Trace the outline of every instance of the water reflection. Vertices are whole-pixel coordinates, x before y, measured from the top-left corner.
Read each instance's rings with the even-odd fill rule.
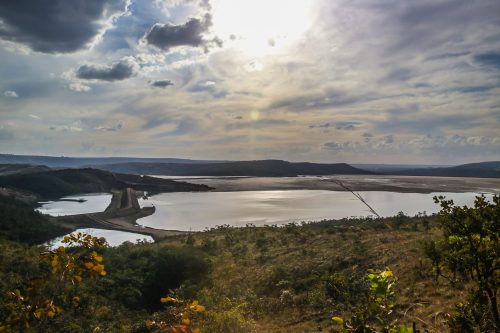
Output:
[[[53,216],[58,216],[93,213],[104,211],[111,201],[112,195],[107,193],[95,193],[93,194],[86,194],[67,196],[55,201],[41,202],[41,207],[37,208],[39,212]]]
[[[314,190],[289,190],[287,191],[251,191],[229,192],[187,193],[166,193],[153,196],[146,200],[139,201],[143,207],[153,205],[157,208],[155,214],[138,220],[139,224],[161,229],[188,230],[198,231],[224,224],[236,226],[243,226],[248,223],[252,223],[256,225],[277,224],[304,221],[316,221],[324,219],[337,219],[354,216],[371,216],[369,209],[364,205],[349,192]],[[457,205],[472,205],[477,193],[447,193],[443,192],[426,194],[418,193],[403,193],[376,191],[360,191],[363,198],[382,216],[392,216],[401,211],[408,215],[414,215],[420,212],[434,213],[439,211],[439,207],[433,202],[433,195],[443,195],[454,200]]]
[[[143,235],[134,233],[119,231],[90,228],[84,229],[77,229],[74,233],[80,232],[84,233],[89,234],[96,237],[103,237],[107,239],[108,245],[113,247],[118,246],[122,244],[127,241],[129,242],[136,243],[139,241],[149,242],[153,242],[152,236]],[[63,240],[64,236],[57,238],[53,240],[48,244],[50,248],[56,248],[60,246],[64,245],[61,241]]]

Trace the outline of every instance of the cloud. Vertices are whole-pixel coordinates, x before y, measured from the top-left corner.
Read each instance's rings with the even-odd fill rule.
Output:
[[[159,80],[151,83],[151,86],[161,88],[167,88],[168,86],[172,86],[175,84],[170,80]]]
[[[125,13],[129,2],[125,0],[39,0],[35,1],[25,0],[18,0],[14,1],[0,1],[0,38],[9,41],[23,44],[35,51],[46,53],[65,53],[74,52],[89,47],[109,26],[114,18]]]
[[[109,82],[127,79],[136,75],[139,69],[139,66],[136,62],[129,58],[127,58],[108,66],[104,65],[83,65],[76,70],[76,77],[80,79],[91,80],[100,80]]]
[[[461,57],[467,55],[468,55],[472,52],[467,51],[464,51],[460,52],[451,52],[438,54],[427,57],[426,60],[432,60],[430,61],[438,60],[454,58]]]
[[[321,124],[315,124],[309,125],[309,128],[313,129],[315,128],[326,129],[330,128],[333,124],[332,124],[329,122]]]
[[[174,129],[172,130],[165,131],[161,133],[155,135],[154,137],[159,138],[167,136],[179,136],[198,131],[200,128],[198,122],[194,119],[188,117],[184,117],[186,118],[181,119]]]
[[[353,122],[345,121],[343,122],[338,122],[335,124],[335,128],[338,130],[346,130],[348,131],[355,130],[357,126],[358,125],[362,123],[358,122]]]
[[[192,18],[184,24],[178,25],[156,23],[144,37],[144,40],[149,44],[166,51],[176,47],[184,46],[201,47],[208,48],[211,42],[218,42],[215,40],[209,41],[205,39],[205,35],[212,25],[212,19],[210,14],[206,14],[202,19]]]
[[[500,70],[500,53],[497,53],[491,52],[489,53],[483,53],[477,54],[474,56],[474,60],[479,63],[483,65],[492,67]]]
[[[57,126],[50,126],[49,129],[53,131],[72,132],[83,132],[82,122],[79,120],[77,120],[67,125]]]
[[[390,144],[394,143],[395,140],[394,139],[393,135],[386,135],[388,136],[384,136],[383,141],[384,144]]]
[[[89,92],[91,89],[91,87],[83,84],[79,82],[73,82],[68,85],[68,88],[73,91],[78,92]]]
[[[99,126],[94,129],[100,131],[115,132],[121,130],[123,127],[123,123],[121,120],[114,125],[108,126]]]
[[[350,141],[346,141],[341,143],[337,142],[328,142],[324,144],[323,143],[322,149],[332,151],[338,151],[338,152],[346,150],[355,150],[361,147],[359,142]]]
[[[348,131],[355,130],[357,126],[357,125],[361,124],[360,122],[344,121],[340,121],[342,122],[331,123],[329,122],[321,124],[317,124],[309,125],[309,128],[328,129],[331,127],[333,127],[338,130],[344,130]]]
[[[217,84],[215,81],[211,80],[205,80],[207,81],[203,81],[197,82],[191,86],[188,90],[188,91],[197,93],[200,92],[206,92],[210,94],[215,98],[217,98],[217,99],[226,97],[228,93],[227,91],[219,89]]]
[[[384,121],[373,121],[378,131],[385,132],[394,132],[396,131],[408,133],[427,133],[440,132],[441,130],[452,129],[469,129],[484,126],[486,121],[489,121],[475,115],[470,114],[464,115],[455,114],[447,115],[439,115],[422,114],[406,118],[405,116],[392,116]]]
[[[19,96],[16,91],[11,90],[7,90],[3,92],[3,94],[5,97],[14,98],[19,98]]]
[[[252,129],[269,127],[274,126],[287,125],[291,123],[290,121],[282,119],[261,119],[253,121],[239,122],[226,124],[225,129],[228,131],[242,129],[252,128]]]

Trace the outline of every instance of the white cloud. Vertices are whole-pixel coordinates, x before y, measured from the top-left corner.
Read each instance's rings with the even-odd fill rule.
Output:
[[[14,98],[19,98],[19,96],[16,91],[11,90],[7,90],[3,92],[3,94],[5,97]]]
[[[73,91],[78,92],[87,92],[91,91],[91,87],[82,83],[78,82],[73,82],[68,85],[68,88]]]

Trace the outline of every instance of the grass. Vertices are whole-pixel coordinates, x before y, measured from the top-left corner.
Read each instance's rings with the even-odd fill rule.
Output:
[[[348,315],[349,309],[363,301],[365,277],[369,269],[391,268],[398,279],[396,316],[403,322],[410,324],[415,321],[419,327],[435,332],[446,330],[446,315],[452,311],[456,302],[465,297],[466,288],[455,288],[445,280],[435,281],[430,264],[424,257],[420,249],[422,240],[439,239],[440,231],[432,225],[427,231],[423,223],[424,218],[407,218],[403,223],[397,218],[374,221],[345,221],[341,223],[333,221],[300,226],[249,228],[220,228],[206,232],[177,237],[163,241],[161,245],[182,247],[191,246],[208,252],[211,269],[199,290],[189,296],[200,300],[207,308],[219,312],[237,310],[239,316],[253,323],[253,330],[265,332],[331,332],[331,315],[341,314]],[[339,274],[346,282],[344,286],[346,294],[342,300],[335,300],[326,293],[326,284],[331,274]]]

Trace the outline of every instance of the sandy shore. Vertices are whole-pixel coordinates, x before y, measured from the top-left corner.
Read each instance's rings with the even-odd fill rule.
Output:
[[[441,192],[483,192],[500,194],[500,179],[488,178],[467,178],[445,177],[402,176],[364,175],[343,175],[341,176],[330,176],[324,177],[320,176],[290,177],[257,177],[235,178],[183,178],[183,180],[191,183],[204,184],[215,188],[215,191],[241,191],[264,190],[297,190],[301,189],[314,190],[324,190],[345,191],[338,181],[354,191],[381,191],[422,193]]]

